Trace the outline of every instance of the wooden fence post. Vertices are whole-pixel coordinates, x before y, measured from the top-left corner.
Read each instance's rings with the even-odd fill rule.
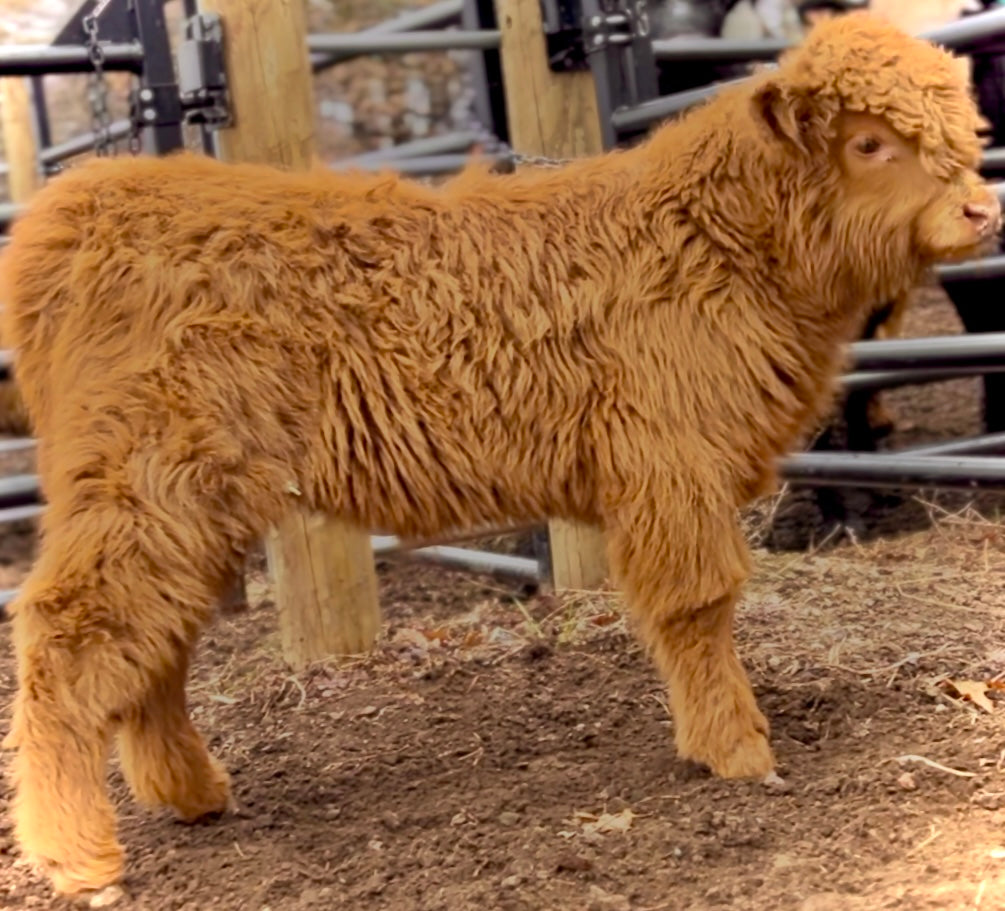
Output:
[[[200,0],[201,11],[218,13],[223,21],[225,60],[234,125],[215,134],[219,156],[222,160],[268,163],[291,170],[310,168],[315,149],[313,87],[307,46],[305,0]],[[295,509],[266,537],[267,553],[275,584],[284,657],[295,669],[325,657],[362,653],[371,648],[379,632],[380,618],[375,567],[368,532],[321,515],[306,514]]]
[[[8,183],[10,200],[15,203],[25,204],[42,185],[43,179],[39,159],[30,84],[27,78],[2,78],[0,82],[0,113],[6,161],[8,165]]]
[[[44,182],[40,161],[31,84],[27,78],[0,78],[0,118],[4,147],[4,157],[8,166],[7,180],[10,202],[26,205]],[[0,382],[0,431],[21,435],[30,433],[30,423],[15,380],[9,377]],[[0,348],[5,347],[4,340],[0,337]]]
[[[562,158],[598,154],[604,150],[594,82],[590,72],[555,73],[549,69],[540,0],[496,0],[496,12],[501,34],[500,54],[504,80],[510,144],[517,153]],[[551,520],[548,525],[552,580],[556,589],[590,589],[600,586],[608,576],[605,537],[599,529],[562,520]]]

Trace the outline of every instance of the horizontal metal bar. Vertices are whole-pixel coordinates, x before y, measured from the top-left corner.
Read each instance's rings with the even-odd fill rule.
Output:
[[[93,68],[86,46],[14,45],[8,45],[0,48],[0,77],[92,72]],[[102,46],[105,54],[103,66],[106,71],[127,71],[137,73],[142,72],[144,56],[142,46],[137,43],[119,44],[109,43]]]
[[[0,509],[29,505],[36,505],[39,501],[39,492],[37,475],[32,474],[21,474],[0,478]]]
[[[653,42],[654,54],[661,60],[718,60],[769,59],[768,51],[773,47],[775,56],[785,47],[786,41],[727,41],[723,39],[689,38],[685,40],[658,40]],[[718,94],[725,87],[742,82],[751,77],[745,76],[648,101],[639,105],[614,111],[611,119],[615,130],[624,132],[643,129],[656,122],[681,112]],[[973,50],[988,42],[1005,38],[1005,8],[966,17],[931,30],[920,33],[920,37],[957,51]],[[739,56],[741,50],[752,55],[746,58]]]
[[[523,534],[535,531],[540,527],[540,523],[523,523],[503,527],[473,528],[462,531],[454,530],[430,539],[410,540],[387,534],[376,534],[372,536],[371,545],[376,555],[385,556],[400,552],[441,545],[449,543],[454,544],[487,538]]]
[[[946,24],[918,33],[920,37],[949,49],[960,51],[978,50],[983,44],[1005,37],[1005,8],[992,11],[984,12],[954,20]]]
[[[688,36],[677,39],[657,39],[652,42],[653,55],[658,61],[687,62],[737,62],[773,60],[794,44],[787,39],[772,38],[768,39],[740,40]],[[969,17],[920,33],[920,37],[952,49],[976,48],[989,41],[1005,37],[1005,11],[998,11]]]
[[[950,284],[957,282],[988,279],[1005,277],[1005,255],[1000,254],[977,259],[969,260],[959,263],[940,264],[935,270],[937,278],[944,284]],[[996,190],[1001,186],[997,185]]]
[[[40,515],[44,510],[44,506],[40,504],[30,504],[28,505],[18,506],[2,509],[0,509],[0,524],[5,524],[34,518]]]
[[[979,489],[1005,491],[1005,458],[990,456],[952,456],[857,453],[802,453],[784,458],[780,464],[780,475],[791,484],[822,486],[901,487],[927,487],[943,489]]]
[[[999,365],[970,365],[948,368],[911,368],[853,372],[841,377],[842,388],[846,393],[859,392],[872,389],[889,389],[909,385],[921,385],[977,376],[982,376],[989,373],[1005,372],[1005,360]]]
[[[1005,169],[1005,147],[994,147],[986,149],[983,153],[981,166],[982,170],[995,172]]]
[[[483,132],[468,130],[413,140],[385,148],[363,153],[344,159],[337,160],[332,166],[338,169],[366,165],[377,162],[390,162],[410,158],[438,155],[469,150],[475,144],[488,138]]]
[[[92,131],[72,138],[62,143],[45,148],[40,152],[39,157],[43,165],[51,166],[80,154],[93,150],[95,143],[95,135]],[[109,125],[109,136],[114,141],[130,136],[131,124],[129,120],[118,120]]]
[[[963,365],[972,366],[999,366],[1005,363],[1005,332],[999,333],[978,333],[953,336],[940,336],[906,339],[860,341],[849,345],[855,371],[891,370],[914,367],[922,367],[930,369],[953,368]]]
[[[0,440],[0,454],[6,454],[37,448],[37,442],[34,438],[26,437],[21,438],[13,438]]]
[[[927,444],[902,450],[890,454],[895,455],[924,456],[955,455],[1005,454],[1005,432],[1000,432],[933,444]]]
[[[6,230],[17,216],[24,211],[24,206],[20,204],[11,203],[0,203],[0,229]]]
[[[611,121],[616,131],[625,131],[645,129],[652,124],[689,109],[713,97],[725,88],[741,84],[750,77],[740,77],[653,99],[631,107],[621,108],[612,112]]]
[[[739,62],[774,59],[784,50],[791,46],[791,42],[785,39],[738,40],[687,36],[675,39],[657,39],[652,42],[652,50],[656,60],[671,62]]]
[[[500,32],[496,30],[449,30],[445,31],[420,31],[371,35],[364,32],[341,34],[317,34],[308,36],[307,42],[310,52],[337,53],[373,54],[455,50],[481,50],[498,48],[500,44]]]
[[[409,176],[432,176],[458,172],[474,160],[471,155],[463,154],[440,155],[410,158],[388,161],[360,162],[353,160],[336,161],[332,166],[334,170],[347,171],[357,169],[367,171],[377,171],[388,170]],[[479,160],[495,163],[510,160],[510,156],[502,155],[482,155]]]
[[[535,559],[511,555],[474,550],[466,548],[437,545],[407,551],[383,550],[384,538],[376,536],[371,538],[375,555],[382,556],[397,554],[402,556],[407,554],[408,558],[454,566],[474,572],[487,573],[499,573],[537,581],[543,578],[540,563]]]
[[[392,19],[362,30],[356,34],[376,35],[406,32],[417,30],[442,28],[459,23],[463,10],[464,0],[442,0],[426,7],[404,13]],[[342,53],[332,54],[316,53],[311,56],[312,69],[317,73],[341,62],[358,57],[358,53]]]

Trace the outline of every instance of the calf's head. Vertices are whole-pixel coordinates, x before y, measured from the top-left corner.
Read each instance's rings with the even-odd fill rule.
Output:
[[[1001,207],[996,193],[978,175],[982,144],[979,133],[983,122],[964,76],[950,53],[909,35],[863,12],[817,25],[803,44],[783,57],[777,70],[763,74],[752,92],[753,117],[785,159],[806,177],[806,191],[816,201],[804,207],[805,217],[826,219],[829,236],[861,261],[885,257],[903,266],[971,257],[1001,231]]]

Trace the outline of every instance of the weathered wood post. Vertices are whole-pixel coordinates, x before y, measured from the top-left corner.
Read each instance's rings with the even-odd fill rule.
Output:
[[[593,78],[589,72],[556,73],[549,69],[540,0],[495,0],[497,19],[501,33],[500,54],[504,80],[510,143],[517,153],[564,158],[597,154],[603,151],[602,134]],[[606,541],[601,531],[592,527],[560,520],[552,520],[548,527],[553,585],[558,589],[588,589],[598,587],[607,577]]]
[[[6,161],[8,165],[8,177],[9,195],[12,202],[22,204],[27,203],[44,181],[40,164],[29,80],[24,78],[0,78],[0,114]]]
[[[200,0],[201,11],[218,13],[223,21],[225,60],[234,125],[216,134],[217,152],[222,160],[268,163],[290,169],[309,169],[315,151],[313,85],[306,40],[306,0]],[[275,584],[284,657],[296,669],[321,658],[365,652],[373,645],[380,627],[376,574],[368,532],[320,515],[305,513],[292,502],[289,516],[266,536],[267,553]]]
[[[0,118],[4,147],[4,157],[8,166],[7,179],[11,203],[26,205],[45,181],[40,161],[31,85],[27,78],[0,78]],[[4,432],[25,433],[29,428],[28,417],[15,380],[9,378],[0,382],[0,427]],[[4,347],[4,340],[0,337],[0,347]]]

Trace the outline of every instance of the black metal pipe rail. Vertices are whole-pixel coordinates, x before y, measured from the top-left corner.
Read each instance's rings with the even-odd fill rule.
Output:
[[[485,141],[489,138],[483,131],[467,130],[412,140],[385,148],[359,154],[333,163],[334,168],[363,166],[378,162],[395,162],[404,159],[461,152],[471,149],[475,144]]]
[[[51,134],[49,113],[46,98],[44,77],[40,75],[31,76],[31,97],[37,133],[37,140],[40,148],[44,149],[51,145]]]
[[[85,46],[12,45],[0,48],[0,76],[7,77],[90,72],[94,69]],[[106,71],[126,71],[139,74],[143,70],[144,54],[143,49],[139,43],[109,43],[103,45],[105,57],[103,66]]]
[[[413,157],[394,160],[361,161],[354,159],[333,163],[332,168],[338,171],[345,171],[357,169],[367,171],[391,170],[406,176],[434,176],[458,172],[474,160],[471,155],[462,154]],[[483,155],[480,159],[496,164],[513,160],[507,155]]]
[[[754,39],[742,40],[696,37],[689,36],[676,39],[659,39],[652,41],[652,52],[657,61],[681,63],[698,61],[724,63],[773,60],[793,43],[785,39]]]
[[[907,449],[893,454],[900,454],[912,456],[965,455],[992,454],[1005,454],[1005,431],[933,444],[925,444]]]
[[[775,56],[789,44],[783,41],[735,41],[723,39],[690,38],[686,40],[656,41],[652,42],[654,54],[659,60],[691,61],[696,60],[721,61],[766,60]],[[621,108],[612,112],[611,121],[616,131],[627,132],[645,129],[653,123],[683,111],[712,97],[725,87],[742,82],[751,77],[744,76],[688,91],[653,99],[636,106]],[[1005,8],[970,16],[921,33],[920,37],[958,52],[976,52],[994,42],[1005,42]]]
[[[855,371],[896,370],[910,368],[943,369],[947,368],[987,366],[1001,368],[1005,363],[1005,332],[997,333],[988,332],[954,336],[939,336],[907,339],[859,341],[849,345]]]
[[[4,509],[17,507],[37,505],[39,501],[39,492],[37,476],[32,474],[20,474],[0,478],[0,508]]]
[[[802,453],[788,457],[780,462],[780,475],[791,484],[821,486],[893,487],[951,489],[976,489],[1005,491],[1005,458],[988,456],[911,455],[895,452],[879,454],[857,453]]]
[[[49,168],[70,158],[93,150],[96,138],[94,133],[88,132],[72,138],[64,142],[42,149],[39,155],[40,160],[45,167]],[[129,120],[118,120],[109,125],[108,134],[112,141],[117,141],[129,136],[131,129],[131,124]]]
[[[918,33],[920,37],[957,52],[973,52],[981,50],[986,44],[1005,38],[1005,9],[984,12],[958,19],[946,24]]]
[[[37,442],[34,438],[28,437],[22,437],[18,438],[12,438],[0,441],[0,454],[6,454],[36,448]]]
[[[944,284],[959,282],[1005,277],[1005,253],[957,263],[949,263],[938,266],[935,271],[940,282]],[[1005,184],[999,184],[995,188],[1000,198],[1003,196],[1002,190]]]
[[[653,124],[685,111],[710,99],[726,88],[739,85],[747,81],[750,77],[744,76],[735,79],[727,80],[653,99],[631,107],[619,108],[612,113],[611,120],[616,132],[628,132],[646,129]]]
[[[463,12],[464,0],[442,0],[424,8],[402,14],[392,19],[362,30],[356,34],[373,36],[442,28],[459,23]],[[338,53],[312,53],[311,58],[313,72],[321,72],[337,64],[360,56],[360,52],[340,52]]]
[[[981,167],[985,171],[997,172],[1005,169],[1005,147],[995,147],[986,149],[983,153]]]
[[[310,52],[331,54],[340,53],[369,54],[456,50],[483,50],[500,48],[500,31],[486,30],[419,31],[370,35],[363,32],[344,34],[317,34],[308,36],[307,42]]]
[[[0,203],[0,230],[6,230],[13,221],[24,209],[23,204],[7,203]]]
[[[786,39],[749,39],[743,40],[697,37],[688,37],[678,39],[659,39],[652,41],[653,54],[657,60],[671,62],[713,62],[720,63],[774,60],[794,43]],[[988,42],[1002,39],[1005,35],[1005,9],[964,18],[920,33],[921,37],[955,51],[978,51]]]
[[[844,391],[848,393],[876,389],[888,389],[911,385],[922,385],[995,373],[1005,372],[1005,358],[1002,363],[993,365],[987,364],[980,365],[939,368],[903,368],[899,369],[851,372],[842,377],[841,384]]]

